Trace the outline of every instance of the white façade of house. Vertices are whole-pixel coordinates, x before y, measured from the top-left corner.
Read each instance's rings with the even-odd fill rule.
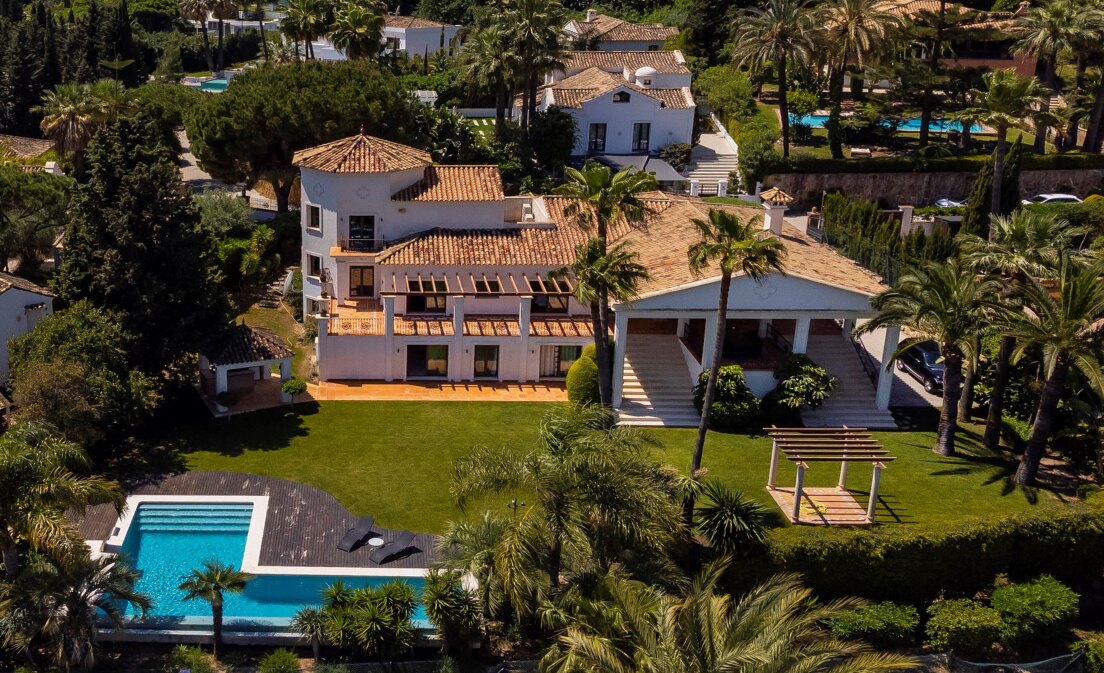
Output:
[[[11,339],[24,335],[33,330],[36,325],[53,312],[53,294],[47,290],[24,279],[0,271],[0,345],[0,380],[7,380],[10,373],[9,364],[8,344]]]
[[[447,55],[454,55],[460,47],[460,33],[462,26],[442,23],[410,16],[389,15],[385,16],[385,23],[381,33],[384,53],[401,53],[410,58],[426,58],[434,56],[439,52],[443,52]],[[313,42],[315,57],[321,60],[337,61],[346,60],[345,55],[323,36]]]

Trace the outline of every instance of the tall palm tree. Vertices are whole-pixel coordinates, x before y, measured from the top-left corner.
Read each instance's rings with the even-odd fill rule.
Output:
[[[224,594],[229,593],[237,594],[243,592],[247,583],[253,579],[253,575],[236,569],[231,565],[225,565],[214,559],[203,562],[203,568],[193,569],[186,579],[179,585],[179,589],[185,592],[184,600],[203,600],[211,605],[213,620],[213,653],[215,660],[219,659],[222,649],[222,642]]]
[[[302,638],[310,643],[314,660],[317,665],[321,659],[321,646],[326,640],[326,615],[321,609],[313,607],[299,609],[294,616],[291,623],[292,629],[300,634]]]
[[[820,38],[829,55],[829,87],[832,104],[828,126],[832,155],[836,158],[843,158],[841,133],[839,128],[843,94],[843,77],[850,63],[862,70],[870,60],[884,50],[894,29],[900,26],[900,19],[880,0],[832,0],[823,7],[821,20],[823,27]]]
[[[208,0],[179,0],[179,11],[183,19],[199,23],[204,47],[204,52],[209,71],[214,72],[215,64],[210,43],[209,32],[207,26],[207,22],[211,7]]]
[[[329,4],[324,0],[288,0],[287,7],[287,16],[281,24],[281,28],[287,37],[293,40],[297,47],[299,41],[304,42],[304,56],[309,59],[314,57],[313,40],[325,33]]]
[[[583,230],[591,233],[599,241],[596,256],[605,257],[608,248],[612,228],[620,224],[631,229],[643,226],[650,211],[642,195],[655,189],[657,184],[651,174],[628,167],[615,173],[609,167],[590,161],[581,170],[565,167],[565,181],[555,192],[575,199],[565,208],[565,215],[573,220]],[[599,321],[594,335],[602,404],[612,404],[612,371],[607,346],[610,312],[610,297],[607,288],[598,285],[596,298],[599,309]]]
[[[225,30],[225,20],[236,18],[238,10],[235,0],[209,0],[211,12],[217,20],[217,57],[216,64],[217,72],[222,72],[225,68],[225,42],[224,38]]]
[[[1006,156],[1009,148],[1008,133],[1010,129],[1028,130],[1031,118],[1041,122],[1049,116],[1043,112],[1043,106],[1049,99],[1049,91],[1035,78],[1020,77],[1011,69],[986,72],[983,76],[985,91],[975,90],[971,92],[974,98],[974,105],[955,114],[956,118],[966,123],[970,120],[977,121],[995,130],[997,140],[993,155],[993,182],[990,211],[994,214],[1003,214],[1001,203],[1001,188]]]
[[[726,331],[727,312],[732,276],[738,273],[749,277],[758,283],[772,272],[782,273],[786,249],[780,240],[754,225],[755,219],[742,220],[736,214],[720,209],[711,209],[706,219],[696,218],[691,220],[701,233],[701,240],[688,248],[689,265],[692,272],[699,275],[709,271],[720,270],[717,328],[714,337],[713,359],[709,371],[696,442],[690,469],[690,478],[696,480],[700,471],[722,357]],[[694,508],[694,497],[687,498],[684,508],[684,518],[688,526],[692,523]]]
[[[503,603],[504,598],[501,584],[494,570],[495,551],[505,534],[508,526],[507,522],[494,516],[489,512],[484,512],[483,516],[475,522],[449,522],[444,533],[438,540],[436,549],[438,567],[466,572],[477,580],[480,603],[485,621],[491,620],[498,612]]]
[[[462,68],[468,79],[495,91],[495,133],[497,138],[501,139],[505,131],[505,113],[510,93],[511,83],[519,66],[515,53],[511,49],[507,33],[497,25],[490,25],[475,33],[473,37],[466,42],[460,56]]]
[[[375,2],[346,2],[335,13],[334,21],[329,30],[330,41],[351,60],[365,60],[377,58],[382,49],[382,31],[384,24],[383,7]]]
[[[1022,288],[1023,301],[1028,310],[1010,311],[1004,328],[1018,341],[1012,360],[1018,360],[1032,347],[1041,348],[1046,379],[1037,407],[1031,434],[1015,476],[1018,484],[1031,485],[1035,483],[1040,462],[1051,434],[1059,401],[1065,389],[1067,377],[1071,370],[1078,370],[1097,394],[1104,394],[1104,373],[1101,362],[1100,339],[1104,332],[1104,284],[1100,280],[1104,270],[1104,261],[1095,258],[1091,263],[1082,263],[1065,255],[1058,268],[1056,291],[1044,286],[1039,280],[1032,278]]]
[[[35,550],[62,559],[85,553],[84,541],[65,515],[66,510],[84,511],[91,504],[111,504],[121,514],[125,501],[123,492],[115,482],[96,477],[82,476],[92,464],[85,451],[77,444],[51,434],[46,428],[29,423],[19,423],[0,436],[0,548],[7,578],[13,581],[19,574],[19,543],[25,543]]]
[[[1089,232],[1086,228],[1073,226],[1052,214],[1018,208],[1011,216],[994,216],[990,218],[989,239],[984,239],[975,235],[961,235],[958,240],[960,255],[969,266],[984,273],[996,273],[1001,277],[1005,288],[1004,304],[1019,305],[1018,289],[1029,278],[1044,278],[1053,276],[1062,256],[1070,250],[1077,238]],[[983,440],[987,448],[994,451],[999,447],[1003,422],[1004,395],[1011,373],[1011,357],[1017,343],[1011,334],[1002,333]]]
[[[892,288],[877,295],[871,302],[878,313],[856,331],[863,333],[893,326],[903,327],[911,336],[902,340],[889,362],[881,363],[887,368],[911,346],[924,341],[934,341],[938,344],[944,365],[944,375],[941,413],[934,451],[945,456],[954,455],[959,401],[963,379],[963,365],[967,357],[972,357],[975,339],[982,327],[983,317],[990,315],[997,308],[996,297],[1001,283],[990,277],[978,277],[959,260],[953,258],[945,263],[931,262],[902,276]]]
[[[608,336],[608,319],[603,319],[602,299],[622,302],[631,300],[636,296],[639,284],[648,278],[647,269],[636,262],[637,255],[627,250],[624,244],[618,244],[604,254],[600,240],[592,236],[587,242],[576,247],[575,259],[570,266],[558,269],[551,274],[553,278],[573,277],[575,285],[573,294],[578,301],[590,307],[596,352],[595,356],[599,369],[599,397],[603,404],[609,405],[612,400],[612,378],[602,373],[613,369],[609,359]]]
[[[505,0],[504,5],[505,10],[499,14],[499,26],[509,37],[512,49],[517,55],[521,70],[523,89],[523,99],[521,122],[523,129],[527,129],[536,110],[536,94],[540,78],[547,72],[561,65],[561,59],[566,49],[562,30],[567,18],[566,10],[558,0]]]
[[[808,0],[766,0],[762,7],[748,8],[739,12],[734,25],[735,41],[733,49],[737,64],[758,69],[771,62],[775,65],[779,89],[779,107],[783,145],[783,157],[789,157],[788,67],[808,60],[813,49],[818,16]]]
[[[53,89],[45,92],[42,105],[34,109],[44,116],[40,125],[45,135],[53,141],[58,152],[64,155],[76,155],[83,151],[101,120],[101,107],[92,94],[88,85],[75,82],[60,83]]]
[[[812,591],[802,585],[796,575],[777,575],[738,598],[721,593],[727,563],[720,561],[707,565],[684,596],[668,594],[638,582],[616,577],[607,583],[606,595],[584,610],[579,618],[560,633],[557,644],[542,660],[542,668],[553,673],[584,671],[591,673],[711,673],[737,670],[743,673],[769,673],[777,671],[801,671],[805,673],[858,672],[868,673],[915,668],[916,662],[907,656],[877,653],[864,643],[838,639],[827,629],[832,620],[862,605],[858,599],[838,599],[823,603],[814,600]]]
[[[251,12],[255,12],[257,16],[257,23],[260,34],[263,57],[266,64],[269,62],[269,47],[266,34],[265,25],[265,4],[264,0],[235,0],[238,10],[243,14]]]
[[[1057,67],[1060,52],[1071,49],[1078,41],[1078,34],[1085,29],[1078,22],[1074,3],[1069,0],[1049,0],[1044,4],[1032,7],[1016,18],[1013,33],[1018,37],[1014,48],[1016,53],[1032,57],[1043,63],[1044,69],[1042,84],[1058,94]],[[1046,144],[1046,128],[1041,120],[1036,125],[1036,134],[1033,150],[1036,154],[1044,154]],[[1041,101],[1041,111],[1048,111],[1050,107],[1050,96]]]

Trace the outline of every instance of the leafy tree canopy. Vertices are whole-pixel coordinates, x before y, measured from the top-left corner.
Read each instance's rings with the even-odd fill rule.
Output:
[[[36,269],[44,253],[48,250],[64,221],[72,181],[66,178],[44,173],[26,173],[13,164],[0,164],[0,259],[19,258],[27,268]]]

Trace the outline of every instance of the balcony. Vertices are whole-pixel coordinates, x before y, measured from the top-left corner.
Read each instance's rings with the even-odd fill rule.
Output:
[[[383,239],[351,238],[346,238],[338,240],[338,247],[341,252],[364,253],[373,253],[381,250],[386,247],[387,241]]]

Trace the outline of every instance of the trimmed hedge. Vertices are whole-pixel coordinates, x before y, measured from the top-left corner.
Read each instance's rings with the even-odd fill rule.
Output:
[[[1079,595],[1067,586],[1050,575],[1043,575],[1029,582],[999,586],[992,592],[990,605],[1000,613],[1004,622],[1002,641],[1012,646],[1061,638],[1079,615]]]
[[[837,159],[797,155],[785,159],[779,158],[771,162],[765,169],[765,174],[778,173],[877,173],[964,172],[976,173],[990,157],[986,155],[923,158],[919,157],[880,157]],[[1104,155],[1070,152],[1068,153],[1039,155],[1024,153],[1022,170],[1075,170],[1104,168]]]
[[[571,402],[582,404],[595,404],[600,403],[599,372],[594,356],[594,346],[588,346],[589,352],[585,348],[580,357],[569,367],[566,379],[566,386],[568,398]]]
[[[746,385],[743,370],[738,364],[720,366],[714,398],[711,405],[710,428],[722,430],[738,430],[752,427],[760,419],[761,403]],[[693,390],[693,404],[701,414],[710,370],[706,369],[700,373],[699,379]]]
[[[937,652],[948,652],[962,656],[984,656],[997,640],[1002,628],[1002,618],[996,610],[969,599],[957,599],[938,602],[928,608],[929,618],[926,628],[928,645]]]
[[[883,602],[860,608],[832,621],[831,630],[834,636],[846,640],[861,640],[880,648],[907,647],[915,643],[920,618],[917,609],[910,605],[903,605],[891,602]]]
[[[258,673],[299,673],[301,670],[299,663],[299,659],[296,653],[290,649],[282,648],[273,651],[265,655],[260,661],[257,669]]]

